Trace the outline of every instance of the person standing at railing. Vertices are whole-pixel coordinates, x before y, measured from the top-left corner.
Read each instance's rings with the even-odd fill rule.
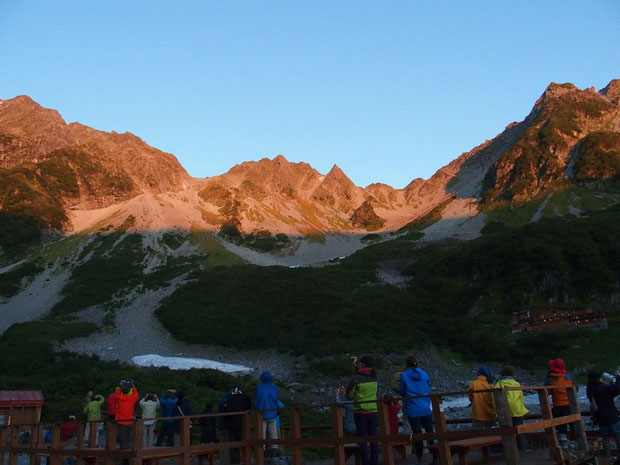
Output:
[[[132,427],[134,419],[134,408],[139,398],[138,391],[132,380],[122,380],[119,385],[119,389],[115,398],[115,418],[118,430],[118,440],[120,449],[130,449],[130,444]]]
[[[257,387],[254,400],[254,405],[257,410],[263,410],[262,414],[263,418],[263,439],[278,439],[277,419],[278,413],[278,389],[272,382],[272,376],[270,371],[264,371],[261,375],[261,382]],[[268,449],[272,453],[278,450],[278,445],[271,445]]]
[[[143,427],[143,442],[145,448],[153,446],[154,439],[155,419],[157,416],[157,410],[160,406],[160,402],[157,395],[153,393],[148,393],[139,403],[142,411]]]
[[[166,418],[176,416],[174,412],[176,408],[177,403],[176,390],[170,387],[159,399],[162,412],[162,417]],[[164,439],[166,439],[166,447],[174,447],[174,432],[175,424],[174,420],[166,419],[161,422],[161,427],[157,438],[156,445],[158,447],[162,446]]]
[[[484,366],[480,366],[477,371],[477,378],[469,383],[469,399],[471,403],[472,425],[472,429],[490,429],[496,425],[496,414],[492,391],[486,392],[472,392],[475,391],[481,391],[494,389],[493,383],[494,379],[488,367]]]
[[[343,420],[343,426],[345,434],[352,435],[356,433],[356,428],[354,416],[354,408],[351,399],[347,397],[346,392],[344,385],[342,385],[336,390],[335,403],[341,404],[341,408]]]
[[[406,365],[407,369],[401,374],[399,382],[399,394],[404,397],[428,396],[415,399],[407,399],[405,402],[405,410],[408,416],[412,431],[415,435],[421,433],[423,428],[426,433],[434,433],[430,393],[430,377],[425,371],[418,367],[416,356],[411,355],[406,358]],[[422,441],[416,441],[414,444],[418,465],[422,463],[424,446]],[[436,458],[433,454],[433,464],[436,463]]]
[[[176,408],[173,412],[173,416],[190,416],[194,414],[191,404],[188,399],[186,399],[184,392],[179,389],[176,393],[177,397],[177,401]],[[174,428],[175,434],[175,442],[176,446],[181,445],[181,436],[180,438],[182,424],[181,420],[175,420],[175,424]],[[191,429],[191,420],[189,426]]]
[[[554,418],[566,416],[570,415],[569,399],[566,387],[573,386],[577,388],[576,384],[571,375],[567,373],[565,362],[560,358],[548,361],[549,371],[546,378],[545,385],[559,388],[550,390],[553,405],[552,412]],[[558,438],[562,447],[566,447],[568,443],[567,435],[568,431],[568,425],[565,424],[557,426]]]
[[[591,371],[588,374],[587,396],[591,404],[591,410],[594,420],[597,422],[603,442],[604,456],[611,457],[611,435],[615,439],[617,447],[620,447],[620,416],[614,402],[614,398],[620,395],[620,381],[617,376],[611,380],[611,383],[605,383],[601,372]],[[615,465],[620,465],[620,457],[615,460]]]
[[[347,388],[347,395],[355,402],[354,411],[354,418],[358,436],[376,436],[378,426],[377,403],[377,395],[378,387],[376,371],[374,367],[374,359],[370,356],[366,355],[361,358],[360,365],[357,369],[355,374],[351,379]],[[377,465],[378,461],[378,445],[376,442],[370,443],[370,450],[367,442],[359,443],[361,461],[362,465]],[[355,365],[356,359],[353,360]]]
[[[507,399],[511,414],[513,425],[517,426],[523,424],[523,417],[528,413],[528,409],[525,406],[523,390],[510,390],[506,392]],[[508,387],[512,388],[522,386],[519,382],[515,380],[514,376],[515,372],[515,368],[511,366],[504,366],[501,373],[502,378],[495,383],[495,387],[500,388]],[[517,435],[516,439],[518,450],[526,450],[526,445],[525,438],[521,435]]]
[[[99,445],[99,439],[100,433],[103,429],[102,414],[101,409],[106,399],[101,395],[97,395],[93,396],[93,390],[88,390],[86,398],[86,403],[83,410],[87,417],[87,421],[84,432],[84,439],[87,440],[90,438],[91,422],[96,422],[96,433],[95,444]]]

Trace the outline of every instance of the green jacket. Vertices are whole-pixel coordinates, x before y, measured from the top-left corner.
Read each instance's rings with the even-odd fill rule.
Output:
[[[101,421],[102,419],[101,409],[103,404],[105,400],[103,396],[97,394],[94,399],[89,402],[87,402],[83,410],[86,415],[87,413],[87,421]]]
[[[378,385],[376,377],[370,369],[362,368],[351,378],[347,390],[347,396],[355,402],[372,401],[376,401],[377,397]],[[369,403],[355,404],[355,412],[360,413],[373,413],[377,411],[377,406],[376,402],[367,402]]]
[[[524,403],[524,395],[522,390],[511,390],[506,392],[508,402],[512,417],[522,417],[529,412]],[[519,387],[520,383],[511,377],[504,377],[495,383],[495,387],[499,388],[508,387]]]

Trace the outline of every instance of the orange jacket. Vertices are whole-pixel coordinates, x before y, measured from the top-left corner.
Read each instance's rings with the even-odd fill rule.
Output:
[[[572,380],[570,376],[565,373],[553,372],[548,372],[546,384],[552,386],[574,386],[575,384],[574,380]],[[550,393],[554,407],[561,406],[568,406],[569,402],[568,395],[566,389],[551,389]]]
[[[133,423],[134,411],[134,407],[139,398],[137,388],[133,387],[128,394],[123,394],[118,387],[114,398],[116,410],[115,418],[118,424],[126,425],[130,425]]]
[[[472,418],[477,421],[485,421],[483,422],[495,421],[496,417],[495,407],[492,392],[476,393],[471,393],[470,391],[469,398],[472,403]],[[476,379],[469,384],[469,390],[472,391],[490,389],[494,389],[494,386],[488,383],[486,376],[480,374]]]

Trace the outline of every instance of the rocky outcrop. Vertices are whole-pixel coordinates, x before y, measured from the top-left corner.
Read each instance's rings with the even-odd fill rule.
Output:
[[[351,218],[351,222],[354,226],[363,228],[369,230],[376,230],[381,228],[385,222],[385,220],[379,217],[375,212],[370,202],[366,200],[355,210]]]

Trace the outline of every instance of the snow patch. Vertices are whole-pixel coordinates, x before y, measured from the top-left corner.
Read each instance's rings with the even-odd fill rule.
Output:
[[[148,354],[132,357],[132,362],[136,365],[150,367],[168,367],[174,370],[186,370],[194,368],[205,369],[212,369],[232,374],[248,373],[252,371],[252,368],[242,365],[229,364],[207,359],[197,358],[173,357],[166,357],[155,354]]]

